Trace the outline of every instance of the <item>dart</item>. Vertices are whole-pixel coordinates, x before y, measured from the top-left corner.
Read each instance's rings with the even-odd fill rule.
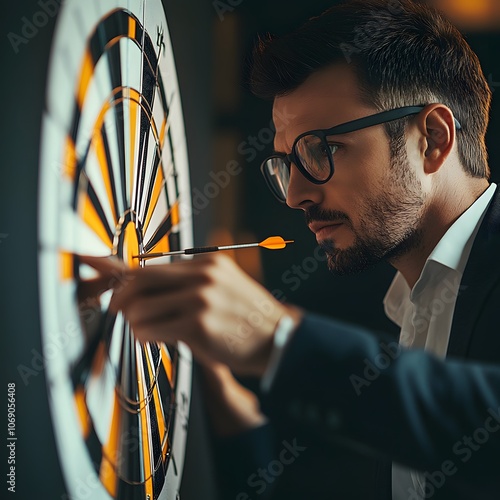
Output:
[[[287,244],[293,243],[295,240],[285,240],[279,236],[271,236],[260,242],[221,246],[213,246],[189,248],[187,249],[169,252],[155,253],[141,254],[133,256],[132,258],[147,259],[165,256],[185,255],[189,255],[212,252],[224,250],[231,250],[256,247],[260,247],[272,250],[276,250],[285,248]]]

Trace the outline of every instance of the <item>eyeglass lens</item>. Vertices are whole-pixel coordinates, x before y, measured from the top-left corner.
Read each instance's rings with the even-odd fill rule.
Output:
[[[271,189],[278,198],[283,201],[286,200],[288,190],[290,175],[289,169],[284,160],[279,157],[274,157],[267,160],[264,167],[264,171],[265,177],[268,182]]]
[[[295,148],[296,155],[304,168],[313,178],[319,181],[324,181],[329,177],[331,168],[331,151],[327,142],[326,139],[313,134],[305,135],[297,141]]]

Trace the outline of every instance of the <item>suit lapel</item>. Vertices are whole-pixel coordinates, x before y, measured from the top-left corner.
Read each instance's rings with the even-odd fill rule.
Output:
[[[463,358],[467,357],[468,349],[475,326],[481,313],[487,296],[494,285],[500,278],[500,189],[498,186],[475,239],[461,283],[456,303],[447,355]]]

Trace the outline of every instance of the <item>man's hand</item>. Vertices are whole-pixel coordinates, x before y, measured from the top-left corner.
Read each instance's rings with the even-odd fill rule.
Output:
[[[122,281],[122,278],[129,268],[124,262],[115,257],[99,257],[80,255],[78,257],[80,262],[94,268],[99,274],[94,278],[80,281],[78,285],[78,299],[80,303],[87,303],[91,301],[99,302],[100,295],[108,290],[115,288],[118,281]]]
[[[205,401],[215,433],[221,437],[233,436],[260,426],[264,424],[266,420],[265,416],[261,413],[257,396],[252,392],[241,385],[233,376],[227,366],[217,363],[204,368],[203,384]]]
[[[273,342],[273,332],[282,315],[289,314],[298,324],[301,313],[280,303],[264,288],[248,276],[229,258],[220,253],[160,266],[151,266],[126,271],[127,278],[119,291],[115,291],[110,306],[115,311],[122,310],[133,329],[135,336],[141,341],[159,341],[170,342],[178,340],[187,343],[199,361],[208,365],[218,361],[224,363],[240,374],[262,375],[267,365]]]

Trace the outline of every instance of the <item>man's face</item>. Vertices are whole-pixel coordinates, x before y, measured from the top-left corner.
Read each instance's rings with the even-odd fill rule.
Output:
[[[318,185],[309,182],[292,164],[287,201],[288,206],[304,210],[307,223],[328,256],[329,269],[334,273],[343,274],[358,272],[383,259],[393,261],[419,245],[421,240],[421,224],[426,198],[417,176],[418,161],[413,165],[408,161],[405,148],[392,159],[387,135],[383,124],[331,138],[338,148],[334,155],[335,174],[326,184]],[[295,138],[301,133],[315,129],[326,129],[345,122],[373,114],[379,111],[363,102],[360,97],[357,79],[351,68],[346,65],[335,65],[312,75],[308,80],[292,93],[274,100],[273,114],[276,131],[274,146],[277,152],[290,153]]]

